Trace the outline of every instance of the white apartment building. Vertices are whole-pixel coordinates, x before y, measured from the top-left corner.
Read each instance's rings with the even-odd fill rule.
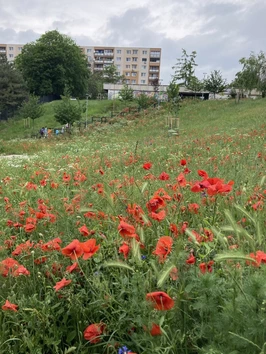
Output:
[[[81,51],[85,54],[88,59],[88,63],[92,70],[93,71],[102,71],[107,66],[114,64],[117,68],[117,74],[125,76],[126,82],[128,84],[133,84],[152,85],[160,79],[161,48],[148,48],[126,47],[87,46],[80,46]],[[9,61],[13,61],[16,56],[20,54],[23,47],[23,45],[13,44],[0,44],[0,53],[4,53]]]

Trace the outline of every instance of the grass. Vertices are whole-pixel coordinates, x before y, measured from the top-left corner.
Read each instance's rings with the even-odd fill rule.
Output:
[[[266,198],[265,151],[266,128],[265,123],[266,100],[245,100],[236,105],[234,101],[184,101],[180,113],[181,131],[179,137],[169,137],[166,125],[167,108],[152,109],[112,120],[112,124],[92,124],[84,131],[49,139],[18,139],[24,133],[23,129],[17,129],[17,139],[7,140],[12,133],[2,132],[0,149],[3,154],[25,154],[14,158],[1,158],[0,185],[0,314],[0,352],[11,354],[44,353],[117,354],[124,345],[137,354],[251,354],[262,354],[266,346],[265,322],[266,266],[265,202]],[[52,104],[47,104],[46,117],[52,116]],[[107,102],[96,104],[98,113],[103,104],[112,104]],[[18,307],[5,306],[6,300]]]

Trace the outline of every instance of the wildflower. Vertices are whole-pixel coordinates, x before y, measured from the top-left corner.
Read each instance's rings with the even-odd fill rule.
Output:
[[[66,267],[66,272],[71,273],[75,270],[79,271],[80,270],[77,262],[75,262],[71,265]]]
[[[64,277],[61,281],[57,282],[55,286],[52,288],[56,289],[54,290],[57,291],[68,285],[72,282],[72,280],[68,280],[65,278]]]
[[[157,195],[156,195],[146,203],[146,205],[147,209],[151,212],[155,212],[160,208],[164,207],[165,206],[165,202],[163,198]]]
[[[77,258],[81,257],[81,256],[83,253],[83,249],[79,240],[75,239],[71,242],[71,243],[61,250],[62,254],[66,255],[65,256],[69,257],[73,260],[75,260]]]
[[[118,354],[137,354],[132,352],[130,352],[132,351],[125,346],[123,346],[123,347],[118,349]]]
[[[119,226],[118,224],[118,228],[119,234],[123,237],[129,237],[133,238],[137,236],[135,232],[135,228],[134,226],[127,223],[121,220]]]
[[[165,210],[161,210],[161,211],[157,213],[153,212],[152,212],[149,214],[151,218],[155,220],[160,222],[164,220],[166,216],[166,214]]]
[[[128,256],[130,249],[129,245],[125,242],[124,241],[121,247],[120,245],[119,252],[119,253],[123,253],[125,259],[129,258],[128,257]]]
[[[195,256],[192,254],[191,253],[189,257],[186,261],[186,263],[189,264],[195,264],[196,260]]]
[[[163,172],[159,175],[158,179],[161,180],[169,180],[170,177],[169,174],[165,173],[167,172]]]
[[[152,167],[152,163],[151,162],[147,162],[145,163],[144,163],[142,167],[144,168],[142,169],[148,170]]]
[[[153,336],[157,336],[162,335],[162,331],[161,330],[160,325],[154,323],[153,322],[152,327],[150,331],[150,334]]]
[[[181,167],[182,166],[186,166],[187,163],[185,159],[181,159],[180,162]]]
[[[175,266],[174,269],[173,267],[169,274],[170,278],[175,281],[176,280],[178,279],[178,270]]]
[[[86,225],[84,225],[78,229],[81,234],[86,237],[90,235],[90,231],[88,229]]]
[[[155,309],[163,311],[172,309],[174,306],[174,301],[169,295],[164,292],[160,291],[156,292],[152,292],[147,294],[146,296],[146,300],[148,300],[152,302]]]
[[[83,255],[83,259],[86,260],[91,257],[99,250],[100,246],[101,245],[96,245],[96,239],[89,239],[89,240],[83,243],[81,243],[81,247],[82,247],[84,253]]]
[[[13,304],[7,300],[6,300],[5,304],[2,307],[3,310],[6,311],[10,310],[11,311],[17,312],[18,305]]]
[[[165,261],[166,259],[166,258],[171,251],[173,242],[172,238],[169,236],[163,236],[158,240],[155,251],[152,253],[158,256],[161,263]]]
[[[101,341],[100,336],[102,335],[105,328],[105,324],[101,323],[97,323],[89,325],[83,332],[84,338],[84,339],[89,341],[91,344],[95,344]]]

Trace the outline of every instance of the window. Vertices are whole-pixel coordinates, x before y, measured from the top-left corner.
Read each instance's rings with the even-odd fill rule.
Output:
[[[126,76],[130,76],[130,72],[126,72],[125,75]]]
[[[130,65],[126,65],[126,69],[130,69]]]
[[[117,69],[120,70],[121,69],[121,65],[117,64],[119,65],[116,65]]]
[[[117,74],[115,75],[120,76],[120,72],[119,71],[115,73]]]
[[[126,50],[127,54],[131,54],[131,50],[127,50],[127,52]]]
[[[117,50],[117,54],[121,54],[121,50]]]
[[[137,65],[132,65],[132,69],[137,69]]]
[[[133,54],[138,54],[138,50],[133,50]]]
[[[151,57],[160,58],[160,51],[151,51],[150,54]]]
[[[146,65],[142,65],[142,70],[145,70],[146,69]]]
[[[147,50],[143,50],[142,53],[143,55],[147,55]]]
[[[130,62],[128,61],[131,61],[131,58],[127,57],[126,60],[126,61]]]
[[[14,48],[13,47],[9,47],[9,50],[12,51],[13,51]]]
[[[13,58],[15,56],[13,54],[9,54],[9,58]]]
[[[126,84],[130,84],[130,80],[126,80]]]
[[[132,85],[133,84],[136,84],[136,80],[131,80]]]
[[[141,84],[145,84],[145,80],[141,80]]]
[[[121,57],[116,57],[116,61],[121,61]]]
[[[87,49],[87,53],[91,53],[92,49]]]
[[[88,61],[91,62],[92,61],[92,57],[90,56],[88,56]]]
[[[137,57],[133,57],[132,60],[133,62],[137,62],[138,58]]]
[[[136,77],[137,75],[137,73],[136,72],[132,72],[132,77]]]
[[[147,58],[142,58],[142,62],[145,63],[147,62]]]
[[[21,51],[22,49],[22,47],[18,47],[18,50]]]
[[[147,74],[142,72],[141,75],[141,77],[145,77],[146,75]]]

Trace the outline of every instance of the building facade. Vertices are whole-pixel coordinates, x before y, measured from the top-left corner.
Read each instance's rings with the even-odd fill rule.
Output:
[[[147,48],[125,47],[88,46],[80,46],[81,51],[85,54],[88,59],[88,64],[92,71],[103,71],[106,66],[115,65],[117,68],[117,73],[124,76],[127,84],[133,84],[152,85],[157,84],[160,78],[161,50],[160,48]],[[16,56],[20,54],[23,47],[21,44],[0,44],[0,54],[2,53],[6,54],[8,61],[13,61]]]

